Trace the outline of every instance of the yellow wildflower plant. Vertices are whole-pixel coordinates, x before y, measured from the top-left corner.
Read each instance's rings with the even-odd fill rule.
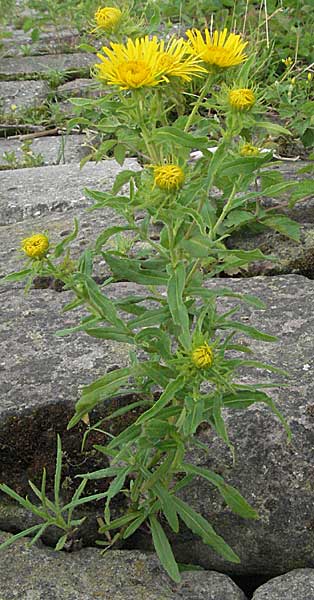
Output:
[[[287,69],[288,69],[292,66],[293,62],[293,60],[290,56],[284,59],[282,59],[282,63],[284,64]]]
[[[104,81],[109,85],[113,85],[118,86],[121,90],[136,89],[144,87],[152,87],[164,82],[168,82],[168,78],[164,74],[159,64],[160,54],[160,45],[155,35],[151,40],[146,36],[133,41],[129,38],[126,44],[110,43],[111,48],[103,47],[102,50],[105,55],[98,53],[97,56],[102,62],[95,65],[95,73],[97,78]]]
[[[228,102],[232,109],[241,111],[248,110],[253,107],[256,101],[256,97],[252,89],[248,88],[236,88],[229,91],[228,98]]]
[[[249,143],[246,143],[241,147],[239,152],[241,156],[245,157],[252,156],[257,156],[261,153],[260,152],[259,148]]]
[[[174,191],[180,189],[184,183],[185,177],[183,170],[178,165],[172,164],[167,164],[163,165],[154,165],[154,185],[160,189],[169,192]]]
[[[43,234],[39,233],[31,236],[22,240],[21,245],[22,249],[29,258],[36,259],[41,259],[45,257],[48,251],[49,247],[49,240],[47,236]]]
[[[214,358],[214,354],[212,348],[205,342],[200,346],[199,346],[193,350],[191,356],[193,364],[198,368],[204,368],[211,367],[213,363]]]
[[[240,35],[228,32],[226,28],[221,31],[215,30],[211,35],[208,29],[205,29],[204,36],[199,29],[193,29],[186,31],[189,45],[189,51],[194,54],[202,58],[205,63],[210,66],[215,66],[221,68],[226,68],[241,64],[246,60],[247,56],[244,51],[248,43],[244,41]]]
[[[190,81],[193,76],[199,76],[203,73],[206,73],[206,69],[201,66],[201,62],[199,57],[187,54],[187,46],[183,38],[171,40],[166,47],[163,40],[160,43],[160,48],[159,65],[161,70],[165,75],[170,77],[172,76],[179,77],[186,81]]]
[[[102,62],[95,65],[95,76],[110,85],[117,85],[121,89],[135,89],[147,86],[152,87],[164,83],[169,83],[169,77],[178,77],[189,82],[193,76],[207,71],[201,66],[199,58],[187,55],[186,44],[183,39],[173,40],[165,47],[164,41],[159,41],[155,35],[150,39],[147,35],[134,41],[129,38],[126,44],[111,43],[110,48],[102,47],[103,54],[98,52],[97,56]]]
[[[122,12],[118,8],[112,7],[102,7],[104,8],[99,7],[94,16],[97,25],[96,30],[111,31],[115,29],[121,20],[122,16]]]

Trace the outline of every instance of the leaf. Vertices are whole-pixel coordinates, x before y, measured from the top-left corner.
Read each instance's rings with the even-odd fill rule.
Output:
[[[128,231],[132,231],[136,228],[129,226],[113,226],[106,229],[100,234],[96,240],[95,245],[95,252],[98,253],[101,249],[102,247],[112,236],[122,232]]]
[[[172,144],[179,147],[185,147],[191,149],[207,149],[208,145],[208,139],[206,136],[200,137],[196,137],[195,135],[187,133],[176,127],[172,126],[167,126],[165,127],[161,127],[156,130],[153,135],[153,140],[157,143],[161,143]]]
[[[65,534],[61,537],[60,537],[55,547],[55,550],[58,551],[62,550],[67,540],[68,534]]]
[[[223,539],[223,538],[216,533],[210,523],[194,510],[186,503],[177,497],[174,498],[179,515],[189,529],[201,537],[204,543],[212,547],[219,554],[231,562],[237,563],[241,562],[239,558],[236,554]]]
[[[114,148],[114,157],[118,164],[122,166],[124,162],[126,154],[126,146],[123,144],[116,144],[116,145]]]
[[[123,539],[126,539],[132,535],[139,528],[142,523],[146,520],[147,516],[146,514],[142,514],[129,525],[126,529],[123,534]]]
[[[164,269],[164,265],[161,261],[159,269],[156,264],[155,270],[147,268],[146,261],[142,261],[114,256],[112,253],[103,253],[104,257],[115,277],[119,281],[124,280],[137,283],[144,285],[167,285],[168,277]]]
[[[273,123],[269,121],[264,122],[260,121],[255,121],[255,127],[261,128],[265,129],[271,133],[287,135],[285,136],[291,136],[292,134],[289,130],[280,125]]]
[[[79,422],[82,416],[89,412],[101,401],[109,398],[120,389],[121,386],[127,383],[132,371],[130,367],[119,369],[108,373],[90,385],[85,387],[83,390],[82,396],[75,406],[76,412],[70,421],[67,428],[69,429]]]
[[[157,554],[162,565],[165,569],[170,577],[178,584],[181,580],[180,573],[167,537],[163,529],[155,516],[151,515],[149,518],[154,546]]]
[[[124,343],[130,344],[134,344],[134,337],[131,333],[122,332],[118,329],[106,327],[99,327],[91,328],[87,326],[82,328],[86,333],[92,337],[103,339],[113,340]]]
[[[118,193],[124,185],[130,181],[130,179],[136,175],[136,172],[131,170],[124,170],[117,174],[114,184],[112,188],[112,192],[114,195]]]
[[[14,535],[12,535],[6,540],[2,543],[0,545],[0,550],[3,550],[9,546],[14,543],[19,539],[24,538],[22,537],[27,537],[31,534],[38,530],[42,529],[42,525],[38,524],[22,531]]]
[[[231,329],[235,330],[240,331],[250,336],[251,338],[268,342],[274,342],[278,340],[278,338],[269,334],[264,333],[251,326],[235,321],[222,321],[216,326],[220,329]]]
[[[199,258],[208,258],[213,245],[211,241],[208,236],[200,235],[196,235],[189,239],[183,239],[180,244],[180,248],[183,248],[184,251],[189,253],[192,257]]]
[[[54,257],[57,258],[63,253],[66,246],[77,237],[79,228],[79,224],[78,220],[75,216],[74,219],[74,228],[72,232],[63,239],[60,243],[56,245],[54,252]]]
[[[300,241],[300,224],[291,219],[284,215],[270,215],[259,220],[265,225],[296,241]]]
[[[59,434],[57,434],[57,444],[56,463],[54,479],[54,501],[57,509],[59,509],[60,505],[60,496],[59,498],[60,492],[61,479],[62,463],[62,451],[61,438]]]
[[[224,225],[229,228],[232,227],[239,225],[243,225],[243,224],[248,222],[255,218],[253,214],[248,211],[244,210],[237,209],[229,212],[225,220],[224,221]]]
[[[129,328],[135,329],[133,328],[147,327],[153,325],[158,325],[164,323],[166,319],[170,316],[168,306],[156,309],[147,310],[138,317],[134,319],[129,320],[127,324]]]
[[[187,474],[194,474],[202,477],[217,487],[228,505],[235,513],[245,518],[257,519],[259,514],[250,506],[240,493],[235,488],[224,482],[223,478],[210,470],[192,465],[184,463],[183,462],[182,467]]]
[[[177,515],[175,502],[173,501],[173,497],[168,491],[160,482],[156,482],[152,487],[153,490],[157,496],[160,500],[162,510],[170,526],[175,533],[179,533],[179,523]]]
[[[32,269],[28,268],[30,269],[24,269],[20,271],[8,274],[3,277],[0,278],[0,284],[8,282],[14,282],[22,280],[26,277],[32,273]]]
[[[76,477],[81,478],[88,480],[94,480],[101,479],[109,477],[116,477],[118,473],[119,473],[121,468],[117,466],[118,467],[109,467],[102,469],[89,473],[82,474],[76,475]]]
[[[178,263],[175,268],[169,267],[170,278],[168,283],[167,294],[169,307],[173,320],[179,331],[178,339],[186,350],[190,350],[191,342],[189,324],[189,315],[183,299],[183,294],[185,286],[186,273],[183,261]]]
[[[90,300],[93,306],[96,307],[99,312],[104,319],[120,329],[125,330],[126,328],[123,321],[119,316],[116,308],[113,302],[107,297],[101,293],[98,286],[92,278],[86,276],[84,279],[84,286]]]
[[[213,399],[213,410],[212,414],[215,428],[217,433],[226,444],[230,450],[234,459],[235,456],[234,447],[231,443],[228,435],[224,420],[222,416],[221,411],[223,403],[221,396],[216,393]]]
[[[145,422],[158,414],[173,398],[178,391],[183,388],[186,382],[185,375],[181,373],[174,380],[170,381],[163,392],[153,406],[144,413],[137,419],[136,424],[140,424]]]

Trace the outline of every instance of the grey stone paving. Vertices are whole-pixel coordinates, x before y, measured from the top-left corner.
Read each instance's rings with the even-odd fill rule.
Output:
[[[96,60],[91,54],[77,53],[71,53],[69,54],[47,55],[20,57],[12,57],[0,59],[0,78],[14,78],[24,75],[29,76],[32,74],[49,74],[49,71],[69,71],[90,68]]]
[[[0,81],[0,113],[7,115],[11,115],[15,117],[18,112],[23,109],[32,108],[40,105],[46,99],[49,92],[49,84],[45,81]]]
[[[110,190],[117,174],[122,168],[113,160],[96,163],[87,163],[82,170],[78,164],[49,166],[36,168],[20,169],[18,173],[14,171],[0,171],[0,225],[8,225],[26,219],[56,212],[63,213],[72,209],[80,209],[92,205],[93,201],[87,199],[84,195],[83,188],[88,188],[106,191]],[[135,159],[129,159],[123,164],[125,169],[138,169]]]
[[[1,53],[5,57],[13,57],[26,55],[30,56],[50,53],[51,54],[61,53],[65,50],[70,50],[74,51],[80,40],[79,32],[75,30],[58,30],[51,28],[46,31],[41,29],[40,34],[40,38],[37,42],[33,42],[31,38],[31,33],[27,33],[22,30],[17,30],[6,26],[6,32],[11,34],[11,36],[1,38],[1,42],[2,46]]]
[[[23,539],[0,556],[0,600],[97,600],[129,600],[130,596],[134,600],[245,600],[244,594],[229,577],[220,573],[203,571],[197,572],[190,571],[182,574],[181,584],[174,584],[161,568],[156,555],[135,551],[110,551],[102,557],[99,550],[88,548],[72,554],[57,553],[47,548],[27,548]],[[6,537],[5,533],[0,539]]]
[[[253,600],[313,600],[314,596],[314,569],[297,569],[285,574],[284,574],[269,581],[256,590],[253,596]]]
[[[22,166],[25,156],[26,149],[23,153],[23,145],[27,148],[30,142],[30,152],[36,156],[41,155],[43,160],[42,166],[47,165],[52,165],[74,163],[79,163],[86,155],[90,153],[90,149],[83,146],[87,136],[76,134],[71,135],[61,134],[60,135],[46,136],[30,139],[29,141],[21,139],[10,139],[0,138],[0,166],[10,167],[10,162],[4,158],[5,153],[14,153],[18,166]]]
[[[72,81],[69,81],[59,86],[57,90],[57,96],[61,98],[72,97],[88,97],[95,98],[100,97],[104,94],[104,90],[101,87],[99,83],[90,79],[79,78]]]

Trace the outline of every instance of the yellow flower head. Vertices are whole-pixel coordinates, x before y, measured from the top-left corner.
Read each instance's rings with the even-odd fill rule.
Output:
[[[234,89],[229,91],[228,100],[231,107],[237,110],[243,111],[252,108],[256,101],[255,94],[251,89],[247,88],[240,88]]]
[[[200,76],[201,73],[205,73],[206,69],[201,66],[199,57],[191,55],[187,55],[187,43],[181,38],[179,39],[170,41],[166,48],[164,46],[164,41],[160,41],[160,47],[159,66],[162,72],[167,76],[175,76],[189,82],[193,76]]]
[[[205,342],[201,346],[197,347],[192,353],[191,357],[194,364],[197,368],[204,368],[209,367],[213,364],[214,354],[212,348],[207,344],[209,343]]]
[[[259,148],[251,144],[247,143],[243,145],[240,150],[240,155],[244,157],[251,156],[256,156],[260,154]]]
[[[147,86],[152,87],[168,80],[161,69],[159,62],[160,55],[159,50],[159,43],[155,35],[151,40],[146,36],[143,38],[138,38],[134,41],[129,38],[126,44],[110,43],[111,48],[103,47],[102,50],[106,56],[100,53],[96,54],[102,62],[95,65],[96,76],[110,85],[115,85],[122,89],[135,89]]]
[[[203,61],[209,65],[214,65],[221,68],[225,68],[234,66],[240,64],[245,61],[247,57],[244,50],[248,42],[244,42],[239,34],[229,33],[226,28],[220,32],[216,30],[212,34],[205,28],[205,40],[202,34],[198,29],[194,29],[186,31],[190,46],[190,52],[201,57]]]
[[[287,67],[285,68],[290,68],[292,66],[293,62],[292,58],[290,56],[285,59],[282,59],[282,63]]]
[[[185,178],[183,170],[179,166],[172,164],[165,164],[167,165],[154,166],[154,185],[163,190],[168,192],[176,190],[182,187]]]
[[[46,235],[42,234],[35,234],[30,237],[25,239],[21,241],[22,250],[31,258],[40,259],[44,257],[47,253],[49,246],[49,241]]]
[[[122,12],[118,8],[112,7],[102,7],[104,8],[99,8],[96,12],[94,17],[97,25],[97,29],[101,29],[105,31],[109,31],[114,29],[120,21],[122,16]]]

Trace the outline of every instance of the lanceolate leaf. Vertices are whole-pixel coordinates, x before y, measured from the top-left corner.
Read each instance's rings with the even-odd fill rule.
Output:
[[[234,512],[245,518],[257,519],[259,514],[251,507],[238,491],[233,487],[225,483],[222,477],[207,469],[184,463],[183,462],[182,469],[188,474],[194,474],[202,477],[217,487],[228,505]]]
[[[179,583],[181,579],[177,563],[176,562],[170,545],[166,535],[163,529],[155,516],[151,515],[149,518],[154,546],[157,554],[161,563],[169,575],[175,582]]]
[[[169,268],[170,276],[167,293],[169,308],[174,322],[180,332],[178,337],[183,346],[188,350],[191,344],[189,326],[189,317],[187,309],[184,303],[183,296],[186,276],[184,263],[180,261],[174,269]]]
[[[216,533],[208,521],[198,513],[191,508],[187,503],[176,497],[174,497],[176,507],[180,517],[184,522],[188,528],[192,530],[196,534],[200,536],[204,543],[205,543],[212,547],[219,554],[228,560],[235,563],[239,563],[240,559],[230,547],[223,539],[223,538]]]
[[[151,419],[154,415],[155,416],[172,400],[176,393],[184,387],[186,379],[185,380],[185,375],[180,373],[176,379],[170,381],[164,391],[159,398],[151,408],[144,413],[137,419],[136,423],[139,424]]]

